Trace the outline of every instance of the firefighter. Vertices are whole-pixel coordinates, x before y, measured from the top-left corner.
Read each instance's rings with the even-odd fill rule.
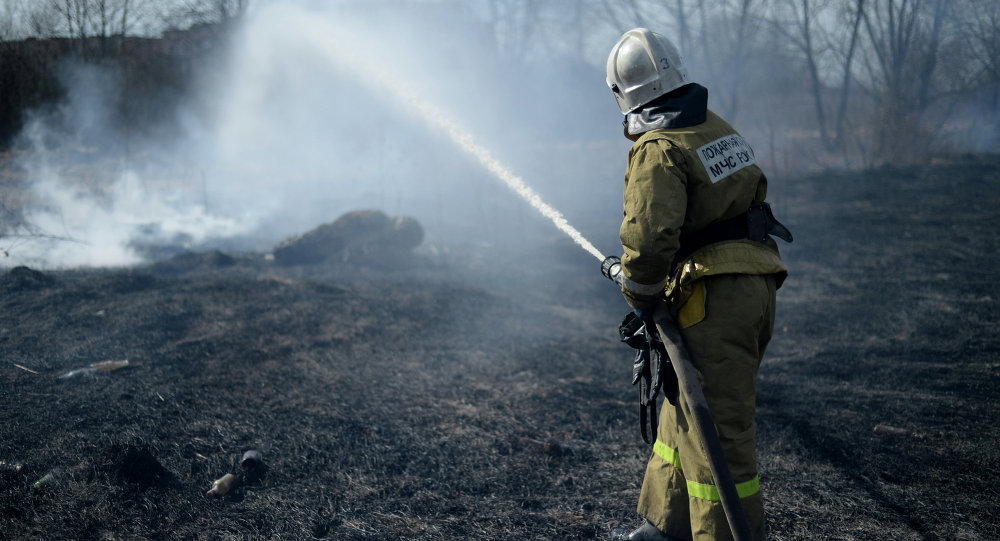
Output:
[[[607,82],[624,116],[625,136],[632,141],[624,184],[624,216],[619,233],[623,249],[619,279],[625,299],[640,317],[648,318],[657,303],[666,303],[682,334],[695,366],[755,540],[765,539],[764,513],[757,468],[754,412],[756,375],[774,326],[775,292],[788,273],[771,234],[791,241],[790,233],[775,220],[765,201],[767,181],[748,143],[725,121],[707,108],[707,89],[691,81],[677,49],[667,38],[640,27],[624,34],[612,50],[607,61]],[[626,538],[630,540],[723,540],[733,538],[685,399],[662,402],[656,438],[641,489],[637,510],[646,522]]]

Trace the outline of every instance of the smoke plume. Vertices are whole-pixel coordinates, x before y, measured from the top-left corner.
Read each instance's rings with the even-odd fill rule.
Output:
[[[29,149],[21,161],[31,183],[31,204],[25,216],[39,238],[18,244],[3,263],[49,267],[126,265],[187,249],[266,250],[282,238],[331,221],[347,210],[370,208],[417,217],[428,232],[428,244],[455,241],[500,247],[561,234],[498,178],[405,95],[415,96],[467,135],[573,223],[601,223],[601,241],[612,239],[618,207],[605,204],[620,191],[621,167],[626,145],[615,127],[618,117],[599,68],[554,58],[537,63],[505,60],[489,27],[473,9],[433,10],[407,2],[369,9],[306,8],[292,3],[273,3],[249,13],[233,34],[223,61],[201,75],[198,94],[178,112],[177,128],[164,137],[136,136],[115,128],[109,112],[121,92],[113,76],[102,67],[75,65],[64,71],[68,100],[57,112],[36,113],[21,139]],[[595,221],[592,210],[599,208],[608,213]]]

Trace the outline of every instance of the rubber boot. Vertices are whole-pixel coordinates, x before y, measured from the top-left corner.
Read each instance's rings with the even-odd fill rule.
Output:
[[[645,521],[644,524],[626,536],[617,537],[617,541],[683,541],[678,538],[665,534],[660,531],[649,521]]]

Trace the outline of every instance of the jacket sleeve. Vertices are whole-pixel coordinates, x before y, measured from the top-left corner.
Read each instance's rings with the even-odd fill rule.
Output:
[[[680,231],[684,222],[687,204],[686,176],[671,154],[676,152],[668,141],[651,140],[634,149],[630,157],[624,190],[624,216],[620,231],[620,237],[623,247],[622,266],[625,278],[622,289],[627,302],[634,308],[649,308],[662,297],[670,272],[671,263],[678,248]]]

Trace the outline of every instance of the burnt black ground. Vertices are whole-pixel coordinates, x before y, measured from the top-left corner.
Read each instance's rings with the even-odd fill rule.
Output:
[[[616,326],[626,307],[591,257],[560,239],[528,254],[530,268],[514,267],[486,251],[471,259],[457,255],[415,258],[405,270],[329,266],[277,268],[258,254],[190,254],[166,263],[132,269],[43,272],[17,268],[0,276],[0,538],[13,539],[597,539],[636,524],[633,510],[648,449],[639,437],[629,349],[616,341]],[[782,249],[793,274],[779,292],[778,326],[758,382],[759,452],[771,539],[998,539],[1000,498],[1000,345],[997,332],[999,158],[968,157],[930,168],[888,168],[861,173],[832,173],[787,181],[775,200],[779,216],[794,230],[797,242]],[[261,449],[267,466],[221,499],[204,498],[214,479],[240,470],[239,457],[250,448]],[[118,370],[60,379],[67,370],[124,358],[131,364]]]

